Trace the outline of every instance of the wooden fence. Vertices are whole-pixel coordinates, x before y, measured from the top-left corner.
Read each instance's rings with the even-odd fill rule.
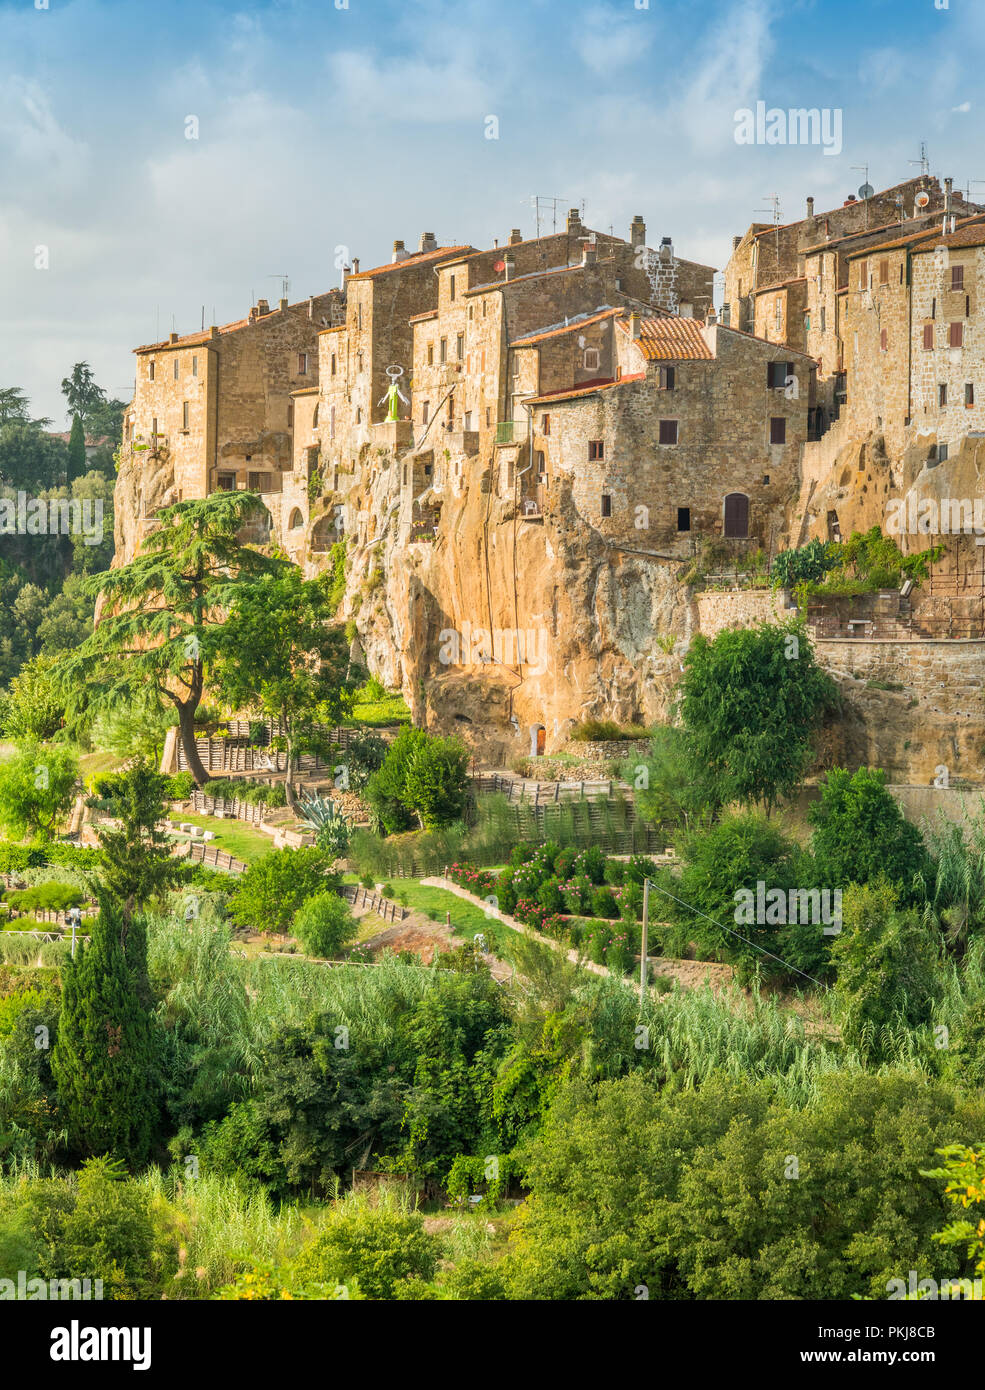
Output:
[[[248,866],[243,862],[236,859],[228,853],[220,850],[216,846],[197,841],[189,841],[187,857],[194,863],[201,863],[208,867],[212,867],[218,870],[238,874],[245,872]]]
[[[498,773],[478,773],[473,776],[476,793],[500,792],[506,795],[511,804],[528,803],[535,805],[557,804],[564,800],[582,800],[598,798],[612,799],[623,785],[611,779],[584,780],[567,782],[544,782],[514,777],[508,777]]]
[[[341,892],[350,904],[357,907],[366,907],[375,912],[386,921],[403,921],[409,914],[408,909],[393,901],[357,885],[343,885]]]
[[[261,825],[265,820],[272,808],[260,803],[250,803],[237,799],[230,799],[209,796],[197,789],[192,795],[192,805],[196,811],[211,815],[232,816],[251,825]]]

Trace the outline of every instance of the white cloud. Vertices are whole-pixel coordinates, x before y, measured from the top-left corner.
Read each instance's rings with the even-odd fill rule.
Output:
[[[450,56],[438,62],[431,62],[422,57],[379,59],[366,50],[347,50],[330,55],[327,61],[335,108],[355,123],[396,122],[442,123],[478,119],[496,111],[491,86],[471,69],[467,61]]]
[[[618,11],[609,6],[600,6],[584,12],[577,20],[572,43],[582,62],[594,73],[607,76],[618,73],[641,59],[650,47],[654,33],[654,12],[647,10]]]

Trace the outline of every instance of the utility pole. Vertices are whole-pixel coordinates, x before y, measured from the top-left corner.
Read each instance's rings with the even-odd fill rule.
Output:
[[[912,166],[919,166],[921,175],[925,176],[929,175],[930,168],[927,150],[927,145],[925,141],[920,141],[920,157],[916,160],[909,160],[908,163]]]
[[[650,883],[649,878],[644,878],[643,891],[641,949],[640,992],[640,999],[641,1005],[646,997],[646,989],[648,981],[648,918]]]

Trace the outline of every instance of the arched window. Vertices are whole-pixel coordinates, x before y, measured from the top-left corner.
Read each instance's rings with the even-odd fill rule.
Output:
[[[304,518],[301,509],[295,508],[290,515],[289,524],[289,530],[294,531],[303,528],[304,524]]]
[[[724,537],[729,538],[746,538],[748,534],[749,508],[749,500],[746,495],[739,493],[732,493],[725,496],[724,503]]]
[[[319,407],[316,402],[314,409],[313,417],[312,422],[312,428],[317,427],[319,418]]]

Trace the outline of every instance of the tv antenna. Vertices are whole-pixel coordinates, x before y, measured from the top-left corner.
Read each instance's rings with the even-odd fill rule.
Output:
[[[535,211],[536,233],[537,238],[541,235],[540,229],[542,217],[541,204],[545,205],[544,221],[546,219],[546,208],[550,206],[552,221],[552,230],[556,235],[557,229],[557,212],[558,206],[570,201],[561,196],[553,196],[533,195],[529,200]],[[581,202],[581,215],[584,216],[585,204],[584,198]]]
[[[920,141],[920,157],[916,160],[909,160],[908,163],[913,166],[920,166],[921,175],[925,176],[929,175],[930,169],[926,141]]]
[[[281,298],[287,299],[289,294],[289,285],[290,283],[288,275],[270,275],[266,278],[281,279]]]

